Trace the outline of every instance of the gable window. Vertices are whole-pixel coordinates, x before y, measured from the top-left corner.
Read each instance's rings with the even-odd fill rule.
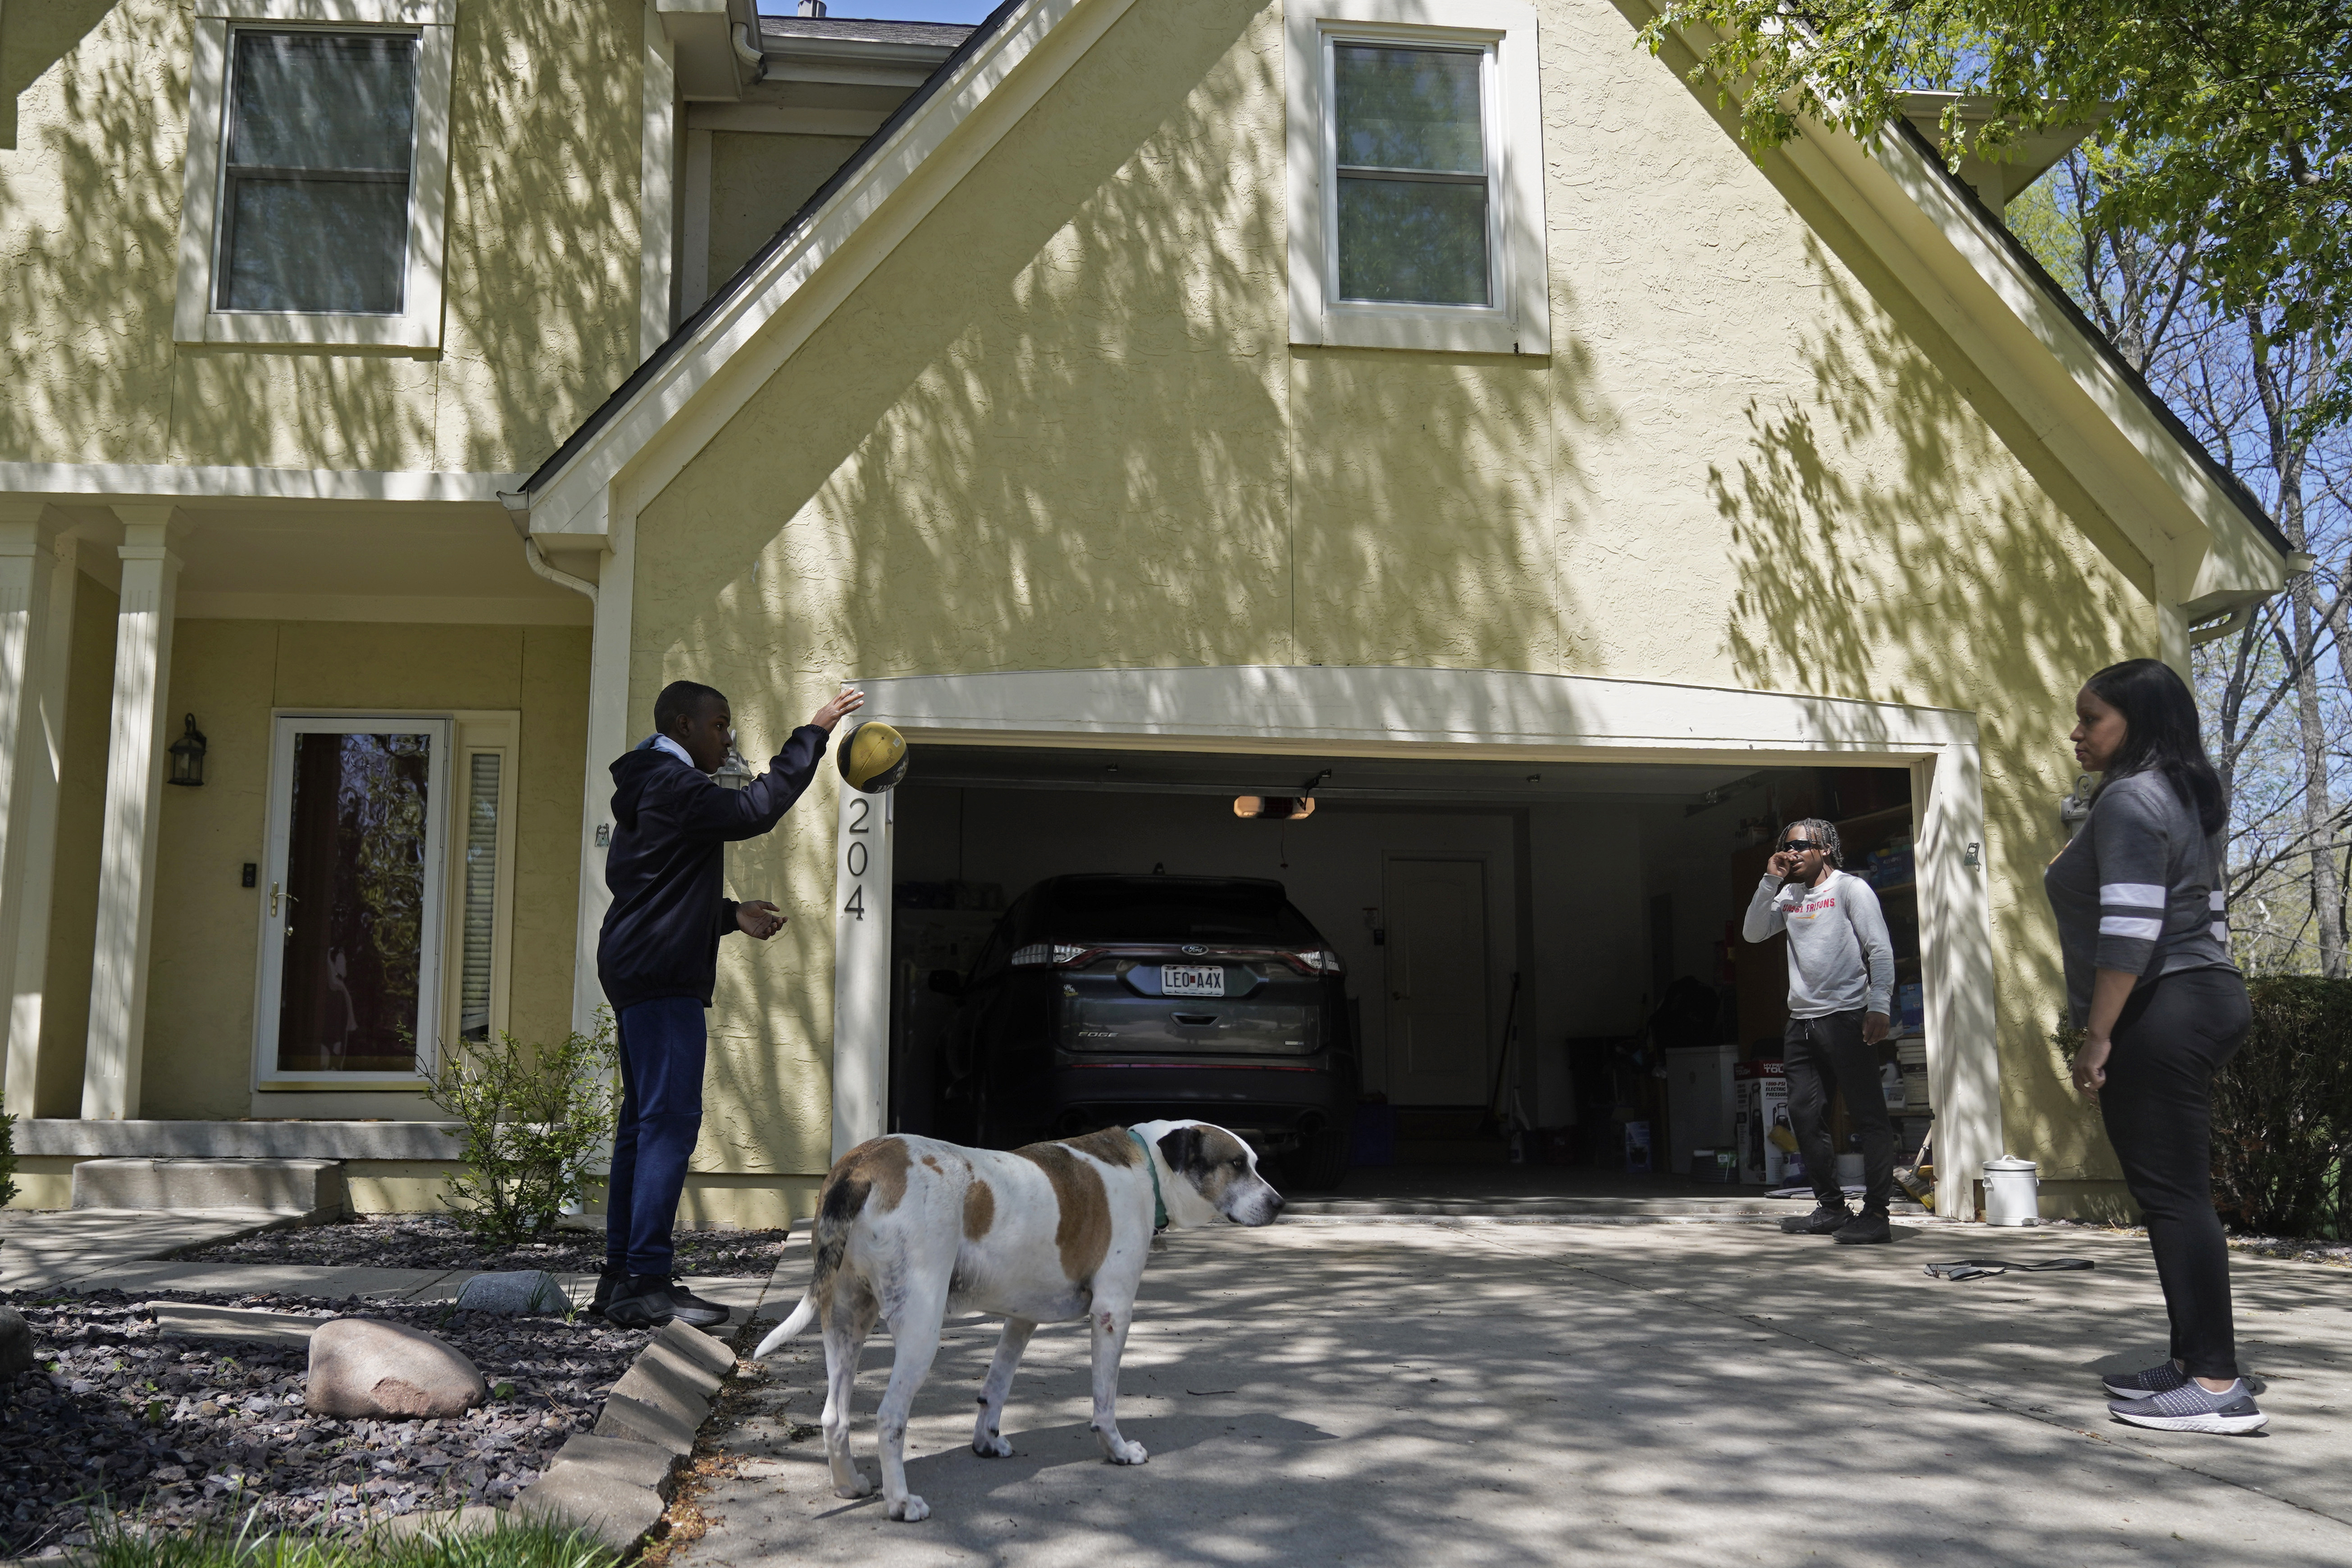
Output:
[[[1542,153],[1533,8],[1516,0],[1305,0],[1286,11],[1292,342],[1526,354],[1549,352],[1540,181]]]
[[[455,0],[198,0],[175,335],[182,342],[436,347],[439,342],[443,225],[448,149],[450,48]]]
[[[397,315],[403,303],[415,128],[415,37],[402,34],[346,35],[235,29],[218,251],[215,309]]]

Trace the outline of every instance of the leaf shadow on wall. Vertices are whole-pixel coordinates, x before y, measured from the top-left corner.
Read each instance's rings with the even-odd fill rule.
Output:
[[[1812,241],[1815,279],[1830,310],[1801,346],[1813,383],[1811,394],[1750,400],[1747,450],[1708,476],[1718,510],[1727,523],[1737,584],[1722,636],[1744,685],[1968,710],[1982,727],[1987,847],[2007,887],[2034,892],[2033,908],[1995,910],[1994,963],[2026,966],[2027,988],[2002,987],[2005,1033],[2040,1042],[2049,1018],[2017,1016],[2021,995],[2062,1005],[2052,944],[2003,936],[2004,915],[2038,923],[2042,865],[2063,845],[2054,806],[2074,773],[2065,742],[2074,690],[2091,671],[2140,649],[2117,646],[2116,627],[2145,624],[2149,568],[2006,404],[1954,367],[1967,363],[1948,342],[1927,347],[1880,302],[1902,298],[1850,256],[1840,258],[1878,287],[1866,293]],[[2065,1089],[2055,1050],[2044,1046],[2004,1063],[2011,1113],[2041,1119],[2056,1169],[2089,1153],[2095,1133]],[[2021,1059],[2034,1064],[2030,1110],[2014,1077]],[[1992,985],[1990,975],[1961,974],[1961,986]]]

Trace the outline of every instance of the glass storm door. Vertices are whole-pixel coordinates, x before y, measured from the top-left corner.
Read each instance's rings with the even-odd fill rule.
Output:
[[[281,718],[275,737],[269,862],[263,893],[258,1080],[263,1083],[409,1080],[430,1068],[437,1043],[449,724],[442,719]]]

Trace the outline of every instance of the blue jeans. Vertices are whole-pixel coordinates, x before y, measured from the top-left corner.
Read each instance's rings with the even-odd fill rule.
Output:
[[[620,1010],[617,1019],[623,1092],[614,1137],[606,1205],[606,1268],[637,1276],[669,1278],[673,1271],[672,1228],[689,1159],[698,1140],[707,1042],[703,1005],[696,997],[674,997],[643,1002]]]

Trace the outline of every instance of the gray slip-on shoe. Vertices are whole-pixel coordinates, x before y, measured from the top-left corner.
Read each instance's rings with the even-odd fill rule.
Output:
[[[2180,1386],[2189,1381],[2189,1375],[2174,1362],[2168,1360],[2156,1366],[2137,1373],[2107,1374],[2103,1377],[2104,1387],[2116,1400],[2131,1401],[2142,1400]]]
[[[2255,1431],[2265,1425],[2268,1417],[2259,1410],[2242,1378],[2222,1393],[2212,1393],[2190,1377],[2178,1387],[2147,1398],[2110,1403],[2110,1413],[2115,1418],[2135,1426],[2155,1429],[2221,1434],[2239,1434]]]

